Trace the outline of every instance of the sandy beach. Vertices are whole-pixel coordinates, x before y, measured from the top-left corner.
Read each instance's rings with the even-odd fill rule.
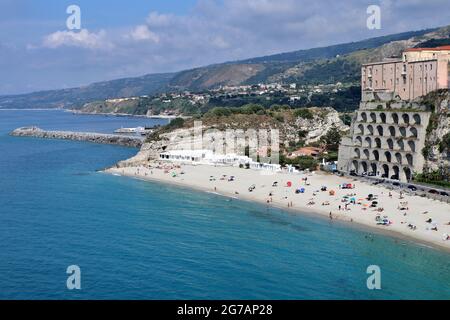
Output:
[[[388,232],[395,236],[407,237],[438,248],[450,251],[450,240],[444,240],[450,233],[450,205],[439,201],[389,190],[384,187],[372,185],[362,182],[321,172],[304,174],[270,173],[227,166],[189,165],[175,165],[168,163],[154,163],[146,167],[109,168],[106,172],[117,175],[126,176],[147,180],[151,180],[174,184],[244,200],[254,201],[279,208],[298,211],[300,213],[310,213],[324,216],[325,218],[359,224]],[[341,188],[345,184],[351,184],[351,189]],[[303,187],[304,193],[295,192]],[[373,195],[372,199],[368,200],[368,195]],[[325,185],[326,190],[322,190]],[[253,190],[249,191],[250,186]]]

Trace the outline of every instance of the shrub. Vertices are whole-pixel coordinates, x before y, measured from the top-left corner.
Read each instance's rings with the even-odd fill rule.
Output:
[[[309,109],[303,108],[299,108],[301,109],[296,109],[293,116],[305,119],[313,119],[313,114]]]
[[[442,139],[439,143],[439,150],[441,153],[444,152],[448,152],[450,149],[450,132],[446,134],[442,137]]]

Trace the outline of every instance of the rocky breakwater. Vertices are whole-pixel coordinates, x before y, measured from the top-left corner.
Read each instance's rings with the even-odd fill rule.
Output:
[[[14,130],[10,134],[11,136],[43,138],[48,139],[56,139],[80,141],[84,141],[96,143],[118,145],[123,146],[140,148],[145,140],[141,137],[137,137],[112,134],[82,132],[60,131],[48,131],[35,127],[23,127]]]

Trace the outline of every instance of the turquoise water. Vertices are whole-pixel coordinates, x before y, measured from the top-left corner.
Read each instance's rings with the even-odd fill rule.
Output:
[[[66,129],[109,132],[118,127],[148,124],[144,119],[78,116],[56,111],[0,111],[0,299],[55,299],[240,299],[450,299],[450,255],[424,246],[376,234],[344,224],[305,215],[297,215],[259,205],[233,200],[210,194],[153,183],[102,174],[95,171],[135,154],[135,149],[78,142],[10,137],[6,134],[16,127],[35,124],[47,129]],[[81,291],[69,291],[66,287],[66,267],[74,264],[81,267]],[[382,290],[371,291],[366,288],[366,268],[370,265],[380,265]]]

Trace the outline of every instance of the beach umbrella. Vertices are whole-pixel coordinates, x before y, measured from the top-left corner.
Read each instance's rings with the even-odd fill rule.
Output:
[[[287,182],[287,187],[291,187],[292,186],[292,182],[290,181]]]

